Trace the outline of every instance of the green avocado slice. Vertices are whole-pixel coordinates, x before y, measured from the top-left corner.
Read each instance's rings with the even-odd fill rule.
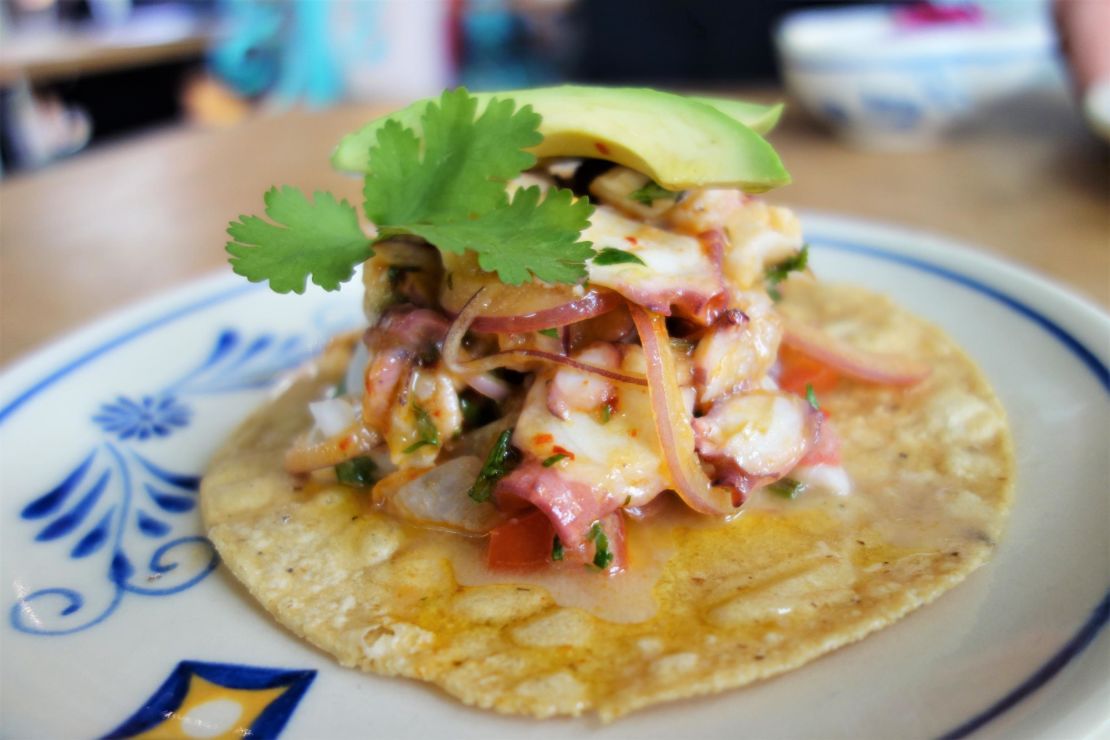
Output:
[[[737,99],[705,96],[689,96],[694,100],[711,106],[750,128],[757,133],[765,135],[774,129],[780,119],[785,107],[782,103],[770,105],[765,105]]]
[[[738,101],[700,100],[645,88],[609,88],[567,85],[501,93],[480,93],[475,96],[485,101],[495,97],[512,97],[519,106],[531,105],[543,118],[540,128],[545,140],[531,150],[537,157],[576,156],[608,159],[648,175],[661,186],[672,191],[698,187],[736,187],[749,192],[761,192],[787,183],[791,180],[774,149],[759,134],[717,107]],[[341,170],[361,172],[367,169],[369,151],[386,120],[397,120],[404,126],[419,130],[421,115],[430,101],[423,99],[385,117],[377,119],[343,138],[332,157],[333,166]],[[773,124],[778,115],[773,110],[757,110],[746,105],[731,106],[731,110]]]

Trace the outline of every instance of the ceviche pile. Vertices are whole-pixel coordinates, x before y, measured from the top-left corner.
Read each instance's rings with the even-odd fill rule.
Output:
[[[432,216],[412,217],[421,227],[396,227],[367,209],[378,230],[368,237],[373,253],[362,265],[366,332],[336,339],[326,356],[345,365],[344,379],[327,396],[310,404],[314,425],[284,457],[288,472],[367,487],[374,503],[405,521],[488,539],[488,563],[492,568],[583,567],[614,574],[627,566],[626,520],[650,516],[660,496],[671,491],[692,510],[715,518],[731,516],[757,488],[792,498],[811,486],[846,495],[852,485],[841,464],[835,424],[820,408],[819,395],[844,377],[875,383],[908,385],[925,377],[929,369],[907,359],[864,353],[778,312],[779,283],[809,273],[799,221],[791,212],[733,188],[666,189],[638,171],[597,158],[525,160],[517,175],[498,184],[505,206],[578,208],[585,228],[571,230],[566,262],[577,272],[545,280],[539,268],[508,279],[480,248],[453,249]],[[516,254],[528,256],[528,240],[545,241],[527,218],[512,230]],[[382,178],[390,171],[380,158],[391,134],[381,134],[370,161]],[[241,264],[235,267],[252,279],[264,279]],[[425,118],[424,130],[430,137],[436,127]],[[470,220],[482,224],[488,216],[476,212]],[[242,261],[250,253],[228,247]]]

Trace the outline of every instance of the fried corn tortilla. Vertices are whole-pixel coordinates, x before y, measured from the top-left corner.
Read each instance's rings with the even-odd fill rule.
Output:
[[[570,584],[544,583],[542,574],[482,578],[483,541],[416,528],[374,509],[365,490],[339,485],[301,484],[282,470],[281,457],[293,438],[311,424],[306,406],[336,379],[325,372],[308,374],[246,422],[218,454],[200,490],[204,521],[226,565],[279,622],[351,667],[432,682],[469,705],[538,717],[597,711],[604,721],[658,702],[718,692],[787,671],[889,624],[953,587],[991,555],[1011,504],[1012,452],[1004,412],[979,370],[944,333],[881,297],[857,288],[801,283],[789,288],[782,309],[864,349],[900,353],[928,362],[934,370],[926,382],[900,389],[844,381],[819,399],[837,425],[854,491],[843,498],[810,490],[792,502],[760,490],[728,524],[673,509],[644,522],[630,522],[630,572],[610,579],[590,573]]]

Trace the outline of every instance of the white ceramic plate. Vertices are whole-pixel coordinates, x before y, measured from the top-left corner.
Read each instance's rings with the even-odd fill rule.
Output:
[[[1105,314],[1026,272],[935,237],[814,214],[806,219],[815,268],[825,279],[850,280],[893,294],[902,304],[946,328],[984,368],[1008,409],[1018,449],[1019,475],[1012,519],[996,557],[955,590],[888,629],[780,678],[718,696],[660,706],[604,727],[591,719],[534,722],[471,710],[426,685],[348,671],[277,626],[216,562],[201,531],[195,506],[197,477],[222,439],[265,396],[270,379],[298,363],[330,333],[358,322],[359,291],[282,298],[230,275],[200,283],[97,324],[12,368],[0,381],[2,579],[0,733],[12,738],[129,735],[158,724],[162,734],[210,736],[248,726],[257,737],[325,738],[450,736],[456,738],[568,737],[935,737],[1094,736],[1110,730],[1110,639],[1100,632],[1108,617],[1110,515],[1108,454],[1110,321]]]

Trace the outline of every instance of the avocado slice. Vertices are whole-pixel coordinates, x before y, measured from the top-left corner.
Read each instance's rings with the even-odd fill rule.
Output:
[[[666,189],[679,190],[697,187],[737,187],[748,192],[762,192],[791,181],[775,150],[755,131],[716,108],[717,98],[713,104],[678,95],[645,88],[609,88],[569,85],[501,93],[478,93],[479,101],[511,96],[519,106],[531,105],[543,118],[540,128],[545,140],[531,150],[537,157],[576,156],[608,159],[648,175]],[[385,121],[392,119],[418,131],[422,114],[430,100],[422,100],[383,118],[375,119],[358,131],[344,137],[331,158],[334,166],[341,170],[367,171],[368,153]]]
[[[762,135],[769,133],[777,124],[784,110],[784,104],[765,105],[736,99],[704,96],[689,96],[694,100],[711,106]]]

